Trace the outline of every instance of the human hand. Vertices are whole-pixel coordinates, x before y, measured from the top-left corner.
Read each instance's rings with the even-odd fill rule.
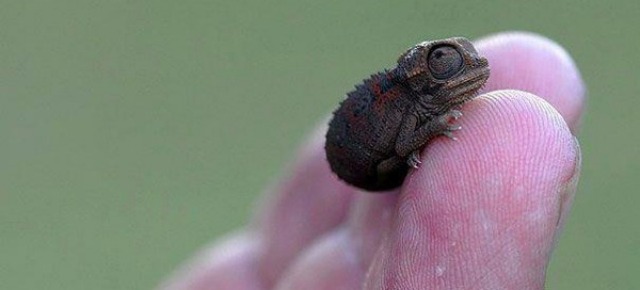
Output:
[[[575,137],[584,105],[585,91],[580,75],[571,59],[562,48],[542,37],[523,33],[502,33],[475,42],[480,54],[488,58],[492,72],[483,94],[463,107],[464,116],[458,121],[464,128],[456,133],[457,142],[444,138],[436,138],[423,151],[421,168],[410,171],[402,187],[387,194],[364,193],[339,181],[328,167],[323,149],[325,125],[316,130],[299,152],[287,175],[265,194],[251,225],[198,254],[162,285],[161,289],[500,289],[543,289],[548,261],[573,200],[580,170],[580,151]]]

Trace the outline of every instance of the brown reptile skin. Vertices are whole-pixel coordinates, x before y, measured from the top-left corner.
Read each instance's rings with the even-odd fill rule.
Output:
[[[490,72],[487,60],[479,55],[471,43],[466,38],[454,37],[446,39],[422,42],[410,48],[398,58],[396,67],[373,75],[358,85],[354,91],[350,92],[333,114],[326,136],[325,148],[328,162],[339,178],[352,185],[370,191],[382,191],[400,187],[410,167],[417,167],[420,162],[419,155],[420,150],[430,139],[443,134],[453,138],[452,132],[461,128],[449,123],[462,115],[457,109],[461,104],[473,98],[489,77]]]

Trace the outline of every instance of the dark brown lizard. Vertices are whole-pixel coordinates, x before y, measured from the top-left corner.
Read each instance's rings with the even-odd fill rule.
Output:
[[[396,67],[373,75],[356,86],[355,91],[350,92],[334,113],[326,136],[325,151],[331,168],[339,178],[354,186],[371,191],[381,191],[395,188],[401,185],[410,167],[417,168],[420,161],[419,150],[431,139],[439,135],[445,135],[454,139],[452,133],[462,127],[449,124],[453,120],[458,119],[462,114],[457,108],[465,102],[473,98],[489,77],[490,72],[487,59],[479,55],[471,42],[464,38],[456,37],[440,40],[422,42],[410,48],[398,58]]]

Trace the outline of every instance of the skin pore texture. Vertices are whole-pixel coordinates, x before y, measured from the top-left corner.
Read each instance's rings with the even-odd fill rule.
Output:
[[[473,42],[480,55],[486,57],[491,65],[491,75],[480,95],[462,106],[464,129],[456,132],[459,142],[437,137],[423,149],[420,168],[410,171],[400,187],[389,191],[394,194],[372,195],[347,185],[334,175],[325,159],[324,144],[326,125],[320,126],[310,135],[280,179],[265,192],[249,225],[204,248],[160,285],[159,289],[418,289],[543,289],[548,262],[572,203],[580,170],[580,152],[576,137],[585,102],[585,90],[579,73],[570,56],[557,44],[539,35],[513,32],[493,35]]]

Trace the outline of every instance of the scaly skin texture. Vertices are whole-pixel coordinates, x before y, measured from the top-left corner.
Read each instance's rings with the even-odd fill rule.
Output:
[[[334,113],[327,132],[325,147],[327,158],[334,173],[341,179],[354,186],[371,191],[382,191],[400,187],[410,167],[417,167],[420,162],[419,151],[428,141],[439,135],[445,135],[453,138],[452,132],[461,128],[451,125],[450,121],[461,116],[461,112],[454,109],[474,97],[487,80],[490,72],[487,60],[479,55],[471,43],[465,38],[455,37],[446,39],[422,42],[412,47],[400,56],[396,68],[375,74],[356,87],[355,91],[350,92]]]

